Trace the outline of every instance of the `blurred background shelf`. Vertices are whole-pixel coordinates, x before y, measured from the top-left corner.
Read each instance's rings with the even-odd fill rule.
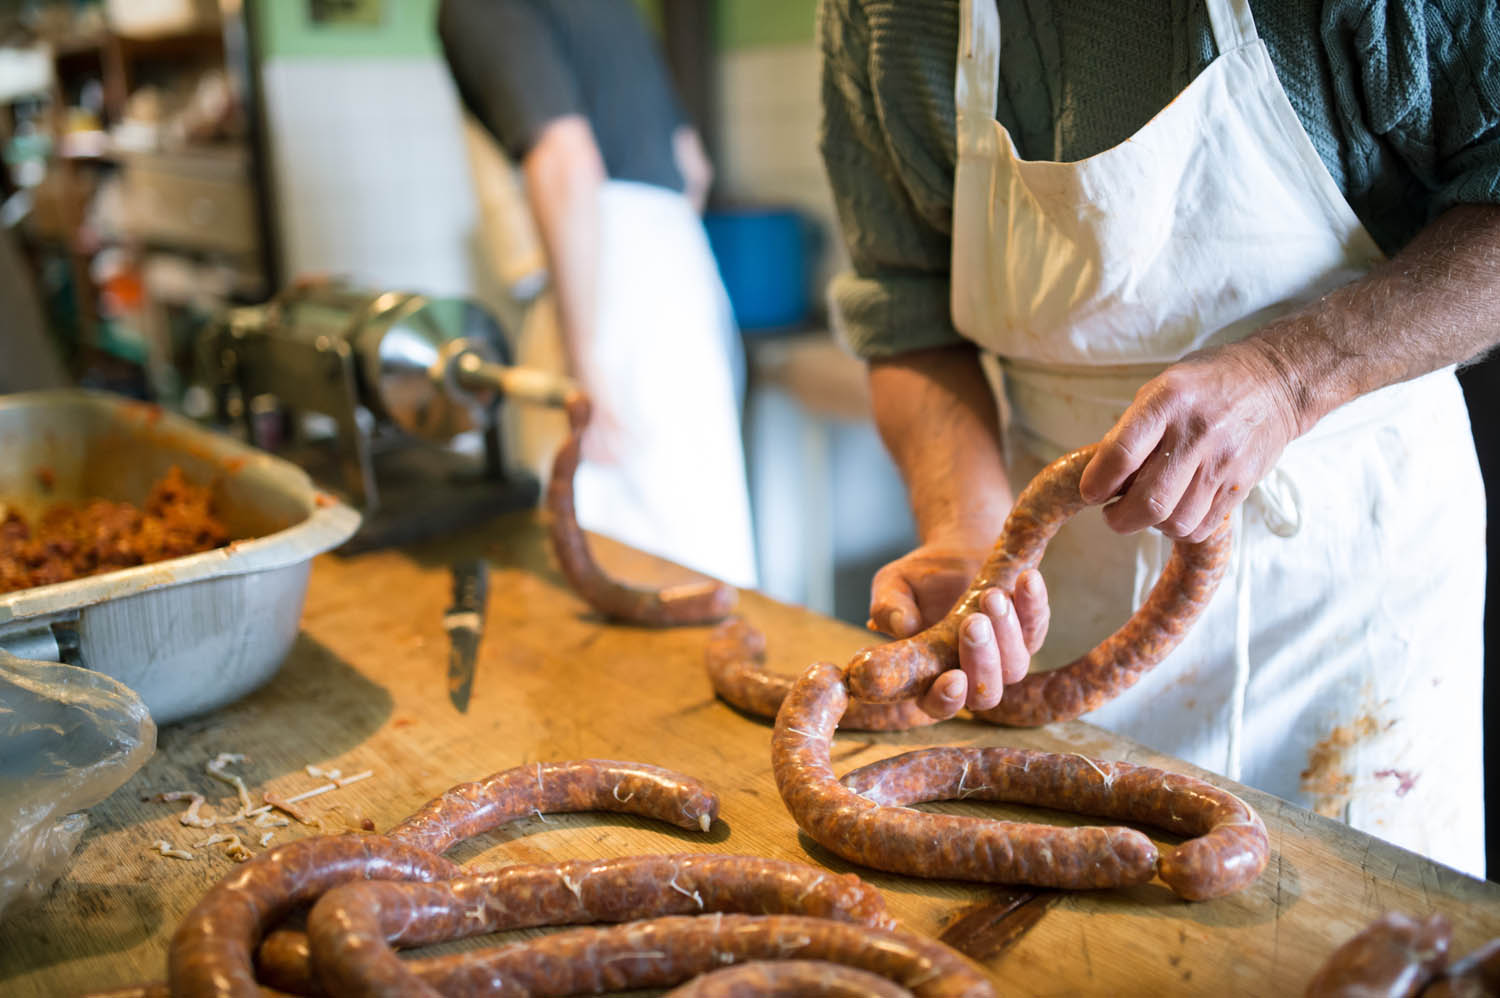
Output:
[[[239,3],[207,0],[111,0],[100,2],[27,2],[0,13],[0,140],[6,152],[0,192],[6,199],[2,221],[19,240],[34,274],[45,321],[74,381],[126,389],[135,394],[175,403],[181,379],[166,376],[183,363],[196,328],[227,306],[265,300],[278,278],[250,25]],[[213,278],[181,277],[206,268]],[[161,288],[153,275],[175,275]],[[197,288],[193,295],[179,293],[184,282]]]

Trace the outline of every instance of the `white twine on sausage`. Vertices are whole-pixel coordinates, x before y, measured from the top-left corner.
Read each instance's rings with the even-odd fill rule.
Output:
[[[970,770],[971,764],[967,757],[964,762],[957,788],[959,799],[963,799],[971,795],[991,789],[991,787],[987,785],[972,787],[965,787],[965,782]]]
[[[679,805],[680,812],[685,816],[697,822],[703,832],[707,833],[711,829],[712,823],[712,818],[706,811],[695,814],[688,809],[685,802]]]
[[[819,875],[816,880],[807,886],[796,898],[796,903],[800,905],[816,888],[824,882],[825,878],[823,875]]]
[[[674,871],[671,879],[668,884],[673,890],[695,901],[700,911],[705,907],[701,894],[698,890],[689,891],[677,883],[677,878],[680,873],[680,867],[674,866]]]
[[[1111,788],[1115,778],[1113,771],[1107,772],[1103,769],[1093,760],[1086,756],[1079,753],[1066,753],[1081,759],[1085,762],[1100,775],[1104,782],[1106,789]]]

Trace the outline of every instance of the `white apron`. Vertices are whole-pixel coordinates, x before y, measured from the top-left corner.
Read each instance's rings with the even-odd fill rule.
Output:
[[[1335,411],[1291,446],[1235,516],[1237,539],[1231,572],[1184,644],[1131,690],[1085,719],[1480,876],[1484,869],[1481,726],[1484,499],[1465,406],[1450,369],[1365,396]],[[1019,487],[1050,459],[1105,436],[1146,380],[1189,351],[1242,338],[1269,321],[1364,273],[1382,257],[1323,165],[1284,94],[1244,0],[1207,0],[1220,57],[1127,142],[1076,163],[1023,161],[995,117],[1001,29],[993,0],[962,0],[957,80],[958,162],[955,180],[952,306],[956,328],[998,358],[1010,476]],[[1171,545],[1156,530],[1125,538],[1110,531],[1097,511],[1086,511],[1061,531],[1041,564],[1053,605],[1051,635],[1033,667],[1055,668],[1100,641],[1140,605]]]
[[[737,397],[732,374],[737,348],[731,309],[700,219],[685,196],[651,184],[611,180],[601,187],[597,312],[591,362],[604,375],[623,435],[620,463],[583,462],[574,478],[577,518],[583,526],[743,588],[757,583]],[[551,294],[534,304],[521,331],[517,362],[561,373],[566,361]],[[522,460],[544,477],[567,429],[561,414],[520,406],[515,415]]]

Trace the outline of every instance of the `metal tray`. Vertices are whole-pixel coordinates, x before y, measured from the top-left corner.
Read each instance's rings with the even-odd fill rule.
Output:
[[[152,484],[176,463],[193,482],[212,485],[218,510],[235,541],[220,549],[70,581],[0,595],[0,647],[20,657],[70,661],[110,675],[140,693],[159,725],[206,712],[243,696],[272,677],[296,638],[313,556],[337,547],[359,528],[360,514],[317,488],[300,468],[153,406],[100,393],[66,390],[0,396],[0,501],[31,517],[50,502],[96,497],[143,503]]]

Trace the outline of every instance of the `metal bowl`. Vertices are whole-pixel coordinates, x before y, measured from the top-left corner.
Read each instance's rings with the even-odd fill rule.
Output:
[[[0,501],[31,516],[49,503],[95,497],[143,503],[152,484],[175,463],[193,483],[212,484],[217,510],[235,540],[221,549],[0,595],[0,648],[26,658],[68,661],[110,675],[139,693],[159,725],[213,710],[256,689],[274,676],[297,634],[313,556],[339,546],[360,524],[359,513],[316,487],[299,467],[152,406],[104,394],[79,391],[51,391],[0,396]]]

